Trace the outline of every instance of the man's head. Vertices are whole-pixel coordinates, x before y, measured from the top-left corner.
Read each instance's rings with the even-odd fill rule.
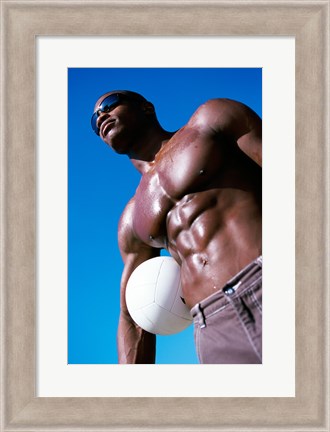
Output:
[[[122,90],[116,90],[104,94],[96,102],[91,120],[91,124],[94,132],[100,136],[103,141],[113,148],[116,152],[127,154],[131,151],[130,146],[134,145],[134,140],[137,141],[149,127],[157,122],[154,106],[141,95],[132,91]]]

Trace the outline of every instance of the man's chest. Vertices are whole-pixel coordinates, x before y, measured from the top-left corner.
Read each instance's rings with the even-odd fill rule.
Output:
[[[188,194],[203,190],[219,176],[222,157],[221,144],[214,139],[196,134],[180,134],[160,151],[149,171],[144,174],[134,196],[134,215],[133,220],[135,233],[145,242],[155,245],[157,241],[161,244],[166,234],[166,221],[168,213],[176,205]]]

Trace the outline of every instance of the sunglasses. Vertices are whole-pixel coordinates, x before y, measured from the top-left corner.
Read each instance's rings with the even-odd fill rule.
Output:
[[[93,114],[91,118],[91,125],[94,132],[98,135],[100,134],[100,130],[97,125],[97,121],[100,114],[101,113],[106,113],[108,112],[121,102],[122,98],[118,93],[117,93],[109,95],[105,98],[99,106],[98,108]]]

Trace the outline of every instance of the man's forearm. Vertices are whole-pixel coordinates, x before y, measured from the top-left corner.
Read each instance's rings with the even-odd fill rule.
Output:
[[[131,319],[121,316],[120,318],[117,339],[119,364],[155,364],[156,336],[143,330],[139,327],[135,326]]]

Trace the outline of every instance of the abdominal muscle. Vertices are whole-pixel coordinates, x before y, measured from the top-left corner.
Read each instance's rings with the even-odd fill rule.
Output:
[[[228,280],[261,254],[261,172],[259,167],[248,161],[242,156],[236,156],[234,168],[230,168],[231,164],[227,160],[227,168],[212,182],[205,184],[196,182],[191,189],[195,189],[196,193],[185,193],[180,197],[167,193],[167,183],[161,181],[157,171],[144,175],[134,197],[133,230],[137,238],[143,243],[155,248],[166,248],[181,267],[181,280],[184,298],[188,307],[192,307],[201,300],[223,287]],[[169,168],[164,179],[173,178],[168,174]],[[200,177],[207,179],[205,175]]]
[[[178,202],[169,212],[167,218],[167,248],[171,254],[181,266],[181,280],[184,298],[188,307],[192,307],[200,301],[223,287],[228,280],[255,258],[261,254],[261,210],[254,197],[245,191],[225,189],[227,190],[211,189],[206,191],[188,195]]]

